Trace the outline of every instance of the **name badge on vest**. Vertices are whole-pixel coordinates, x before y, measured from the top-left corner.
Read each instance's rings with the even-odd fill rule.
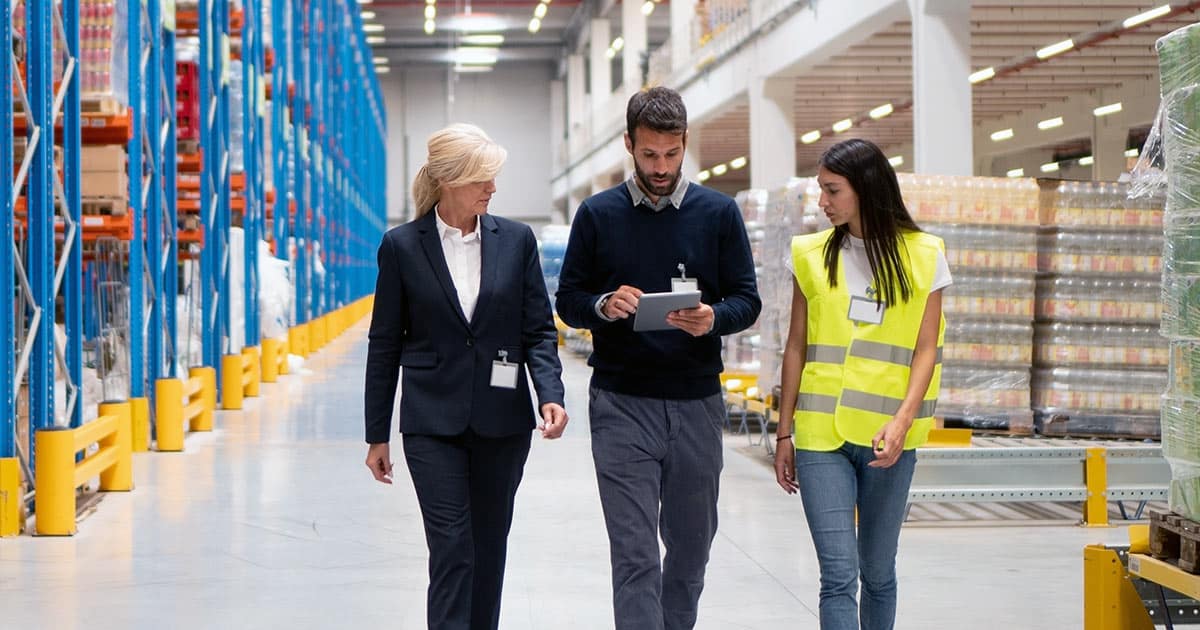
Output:
[[[883,304],[877,304],[875,300],[859,296],[852,296],[850,301],[848,317],[851,321],[861,324],[881,324],[886,306]]]
[[[508,353],[504,350],[498,352],[499,360],[493,361],[490,383],[492,387],[508,389],[516,389],[518,381],[518,377],[519,363],[508,363],[507,358]]]

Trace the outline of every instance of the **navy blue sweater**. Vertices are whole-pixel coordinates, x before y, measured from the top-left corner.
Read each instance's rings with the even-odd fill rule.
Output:
[[[719,392],[722,367],[720,336],[740,332],[754,323],[761,309],[754,265],[744,224],[733,198],[691,182],[679,209],[669,206],[657,213],[643,205],[635,208],[625,182],[584,200],[574,219],[556,294],[558,314],[568,326],[592,329],[594,350],[588,362],[594,369],[592,385],[601,389],[631,395],[670,399],[697,399]],[[679,277],[678,263],[685,264],[688,278],[698,279],[702,302],[712,305],[716,319],[712,333],[696,338],[681,330],[633,332],[633,317],[608,323],[597,315],[594,306],[602,295],[627,284],[648,293],[671,291],[671,277]]]

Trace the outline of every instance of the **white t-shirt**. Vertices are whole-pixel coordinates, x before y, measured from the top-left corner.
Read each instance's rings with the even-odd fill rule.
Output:
[[[869,261],[863,240],[848,234],[843,244],[843,250],[839,265],[843,267],[847,290],[852,297],[858,297],[867,298],[874,301],[874,294],[868,295],[868,290],[872,276]],[[945,254],[939,251],[934,281],[930,292],[942,289],[952,284],[952,278]],[[789,254],[786,258],[786,268],[794,275],[795,271],[793,265],[792,258]]]

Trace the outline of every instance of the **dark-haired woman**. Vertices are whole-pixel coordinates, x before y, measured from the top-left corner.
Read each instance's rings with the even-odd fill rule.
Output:
[[[784,356],[775,470],[778,484],[788,493],[800,493],[820,567],[820,627],[825,630],[893,628],[897,597],[895,558],[918,446],[924,443],[931,428],[940,379],[940,350],[944,328],[941,293],[952,282],[941,239],[920,231],[904,205],[895,173],[884,154],[873,143],[855,139],[834,145],[822,156],[817,178],[821,191],[819,204],[834,228],[792,239],[790,263],[795,275],[790,328]],[[856,600],[861,575],[861,604]]]

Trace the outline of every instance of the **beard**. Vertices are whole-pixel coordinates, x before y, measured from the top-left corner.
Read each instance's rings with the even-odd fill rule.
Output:
[[[674,192],[681,177],[682,165],[674,174],[670,174],[670,179],[667,184],[659,186],[654,185],[651,175],[642,170],[635,160],[635,173],[644,190],[657,197],[668,196]],[[658,176],[659,175],[666,176],[669,174],[663,173],[656,173],[652,175]]]

